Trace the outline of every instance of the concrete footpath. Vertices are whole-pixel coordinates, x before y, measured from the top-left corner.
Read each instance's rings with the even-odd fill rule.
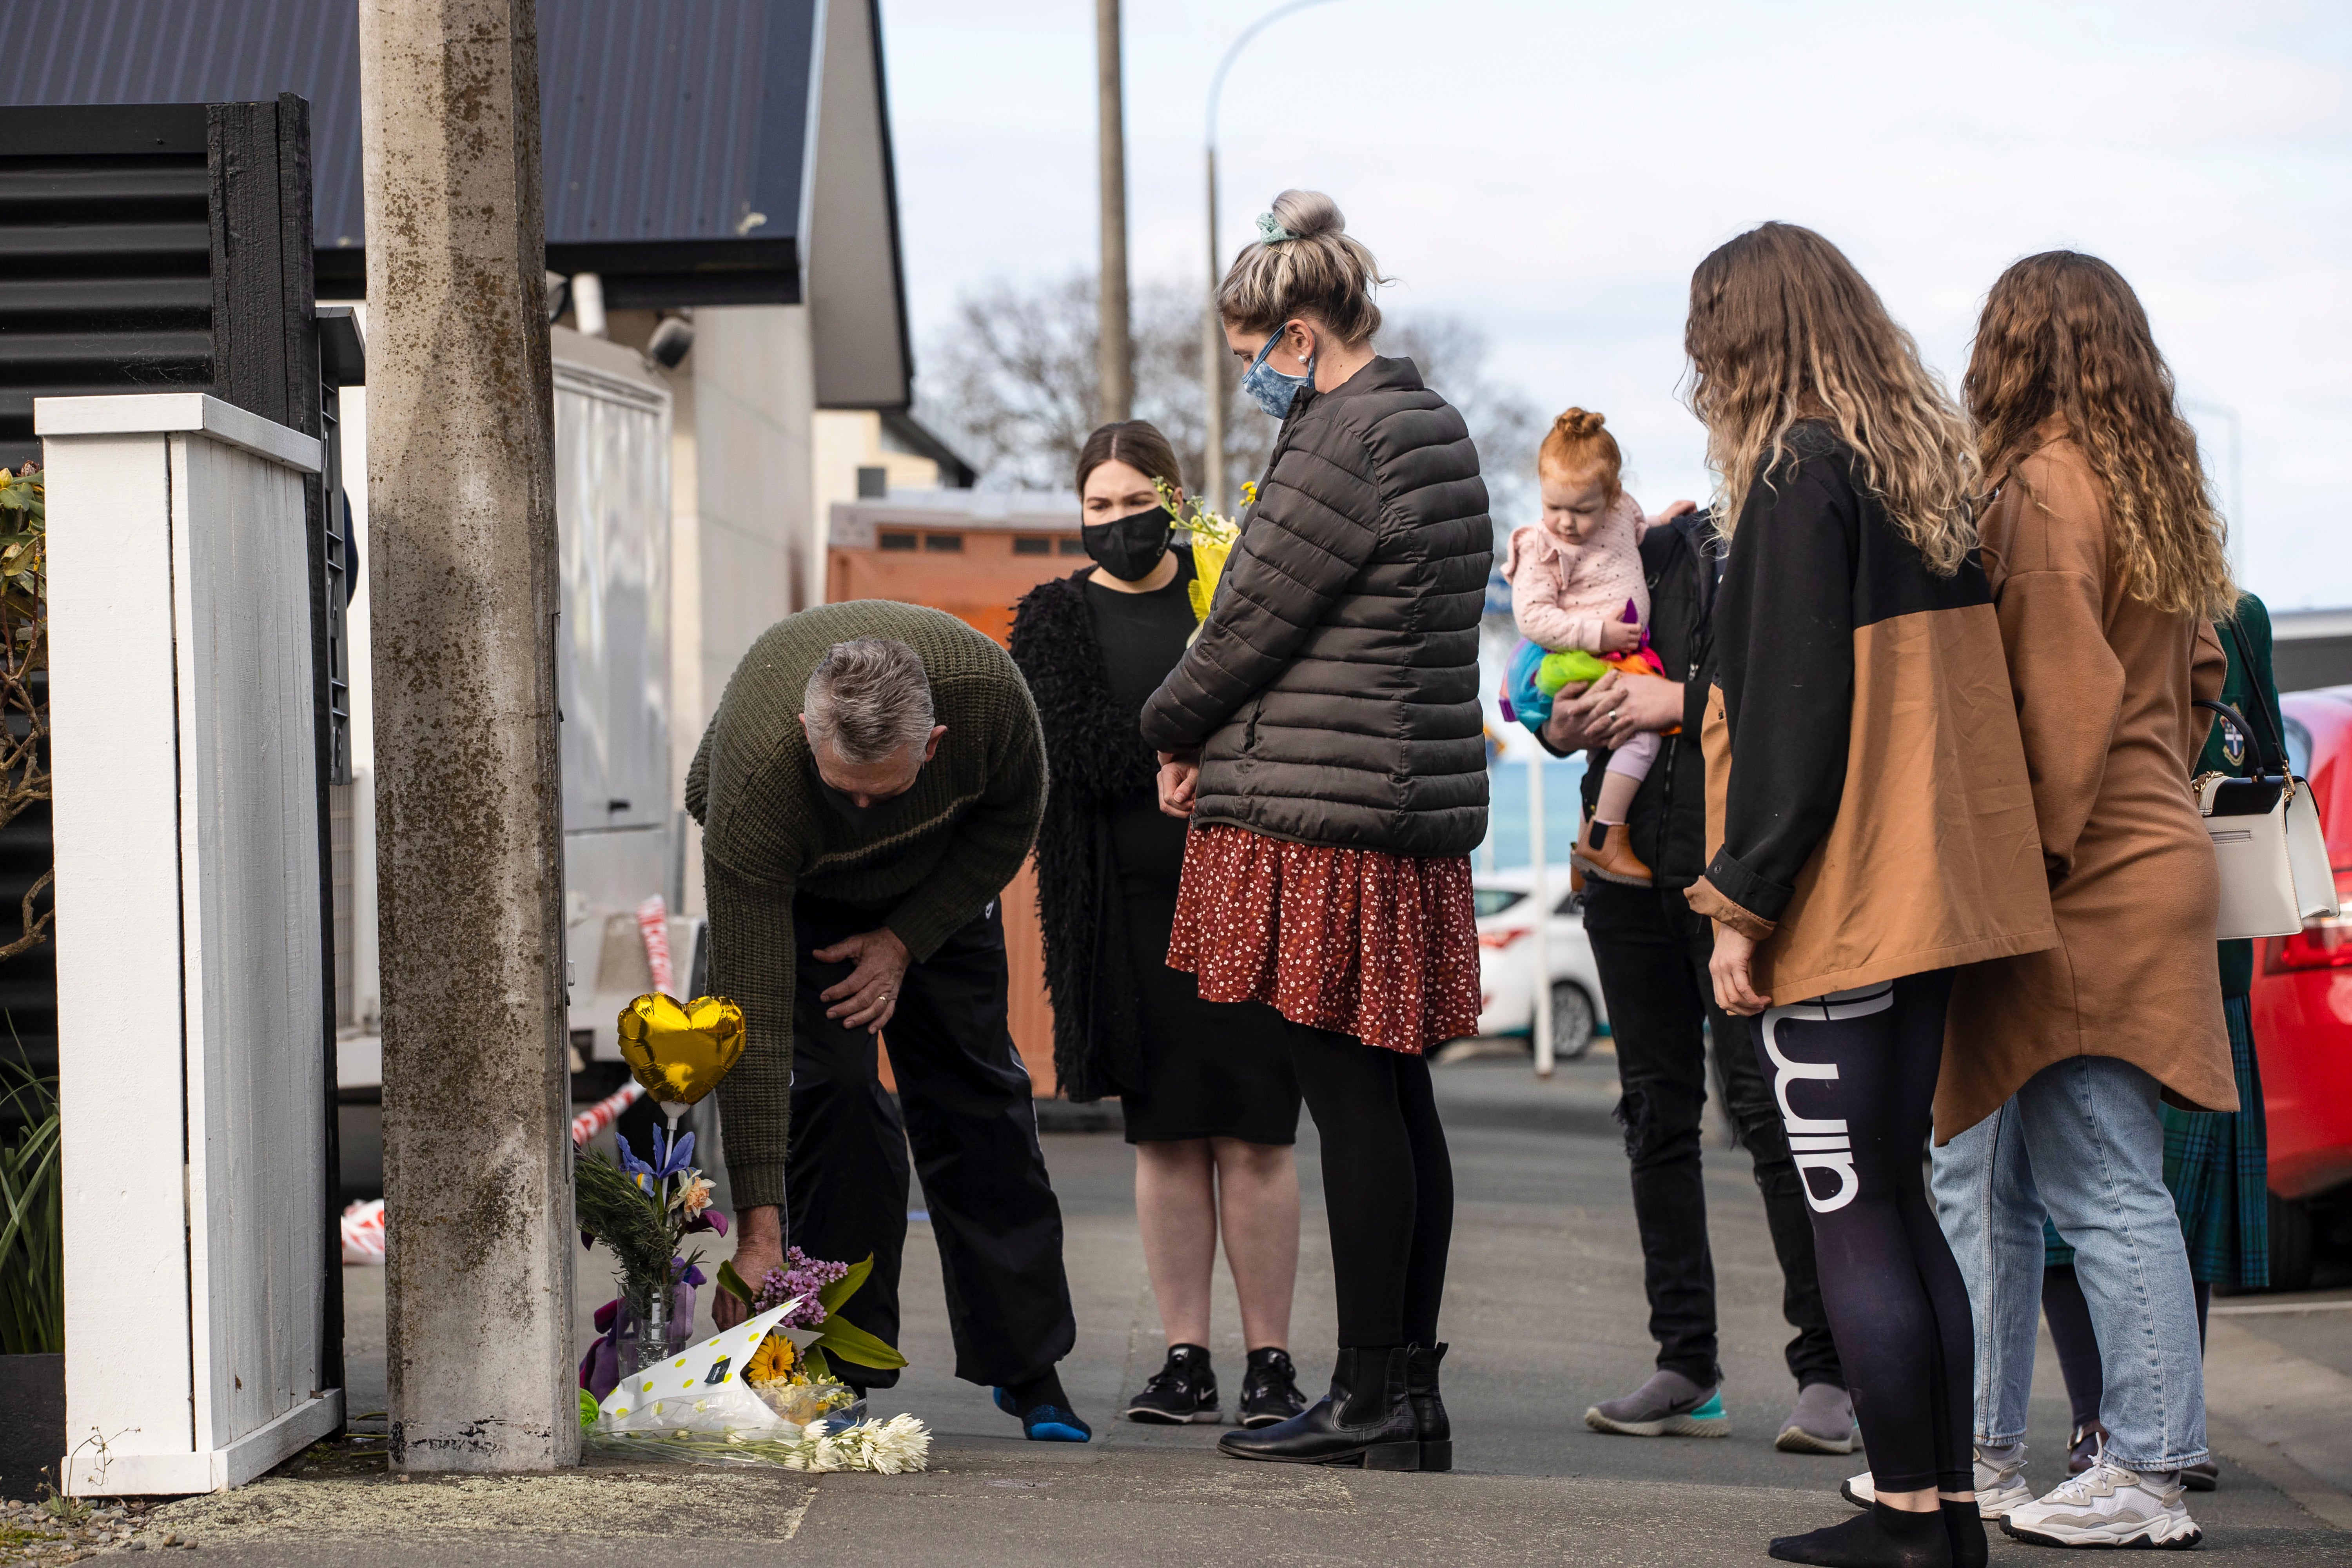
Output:
[[[1652,1363],[1622,1146],[1612,1121],[1614,1063],[1603,1053],[1538,1085],[1521,1062],[1488,1058],[1439,1069],[1460,1194],[1446,1315],[1448,1402],[1456,1424],[1457,1471],[1430,1476],[1243,1465],[1215,1456],[1216,1426],[1142,1427],[1112,1419],[1115,1402],[1159,1366],[1160,1331],[1133,1226],[1130,1153],[1116,1134],[1049,1134],[1046,1152],[1065,1207],[1080,1337],[1063,1376],[1098,1436],[1090,1446],[1028,1445],[982,1391],[954,1382],[935,1254],[915,1224],[906,1279],[908,1374],[877,1408],[918,1413],[938,1434],[929,1473],[897,1478],[601,1467],[554,1477],[476,1480],[386,1476],[380,1438],[327,1446],[239,1493],[168,1504],[147,1525],[196,1542],[205,1562],[260,1564],[644,1563],[651,1554],[705,1563],[1520,1563],[1669,1564],[1764,1563],[1767,1539],[1844,1517],[1835,1487],[1862,1459],[1780,1455],[1770,1445],[1795,1392],[1782,1364],[1779,1278],[1746,1159],[1712,1136],[1706,1155],[1732,1435],[1721,1441],[1603,1437],[1581,1425],[1586,1405],[1637,1384]],[[2294,1299],[2244,1298],[2219,1304],[2208,1363],[2221,1489],[2191,1500],[2211,1553],[2270,1565],[2352,1561],[2352,1289]],[[1306,1384],[1327,1375],[1334,1330],[1315,1164],[1305,1157],[1308,1219],[1294,1345]],[[382,1410],[380,1272],[350,1269],[353,1410]],[[2033,1410],[2032,1478],[2051,1485],[2063,1470],[2065,1405],[2046,1342]],[[1230,1287],[1221,1277],[1213,1353],[1229,1394],[1242,1368]],[[583,1262],[582,1313],[609,1295],[600,1254]],[[1995,1533],[1996,1564],[2054,1561]]]

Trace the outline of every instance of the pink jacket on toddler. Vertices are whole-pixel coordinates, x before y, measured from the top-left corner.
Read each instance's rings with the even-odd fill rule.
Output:
[[[1632,601],[1646,626],[1650,606],[1638,544],[1648,526],[1644,513],[1630,494],[1621,492],[1592,537],[1580,545],[1563,545],[1540,525],[1523,526],[1511,534],[1504,574],[1511,586],[1514,618],[1524,637],[1549,650],[1600,653],[1602,624],[1622,621],[1626,602]]]

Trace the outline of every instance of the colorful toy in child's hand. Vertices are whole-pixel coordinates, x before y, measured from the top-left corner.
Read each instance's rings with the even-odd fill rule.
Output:
[[[1556,697],[1567,686],[1579,683],[1589,684],[1599,679],[1610,668],[1600,658],[1580,649],[1558,652],[1547,652],[1538,663],[1533,675],[1534,688],[1547,698]]]
[[[1650,646],[1647,626],[1643,626],[1639,643],[1632,651],[1598,655],[1580,650],[1549,651],[1534,642],[1523,639],[1507,662],[1501,704],[1505,719],[1519,722],[1531,731],[1540,731],[1549,721],[1554,699],[1571,686],[1587,686],[1612,670],[1626,676],[1664,676],[1664,662]],[[1638,608],[1629,599],[1621,618],[1630,624],[1639,624]]]

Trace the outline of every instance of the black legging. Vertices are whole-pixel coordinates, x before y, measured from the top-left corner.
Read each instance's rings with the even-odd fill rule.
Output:
[[[1454,1201],[1450,1160],[1425,1058],[1366,1045],[1353,1037],[1294,1024],[1289,1028],[1296,1075],[1318,1135],[1338,1302],[1339,1345],[1346,1349],[1435,1343]]]
[[[1807,1194],[1828,1315],[1879,1490],[1893,1492],[1930,1488],[1964,1494],[1974,1488],[1971,1447],[1972,1334],[1967,1288],[1926,1195],[1923,1155],[1941,1058],[1951,973],[1947,969],[1767,1010],[1755,1029],[1761,1068],[1775,1089]]]

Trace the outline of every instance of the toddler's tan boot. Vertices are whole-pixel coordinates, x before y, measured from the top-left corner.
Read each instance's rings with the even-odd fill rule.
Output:
[[[1594,822],[1581,832],[1571,859],[1588,874],[1612,882],[1646,887],[1654,885],[1653,872],[1631,849],[1629,829],[1624,824],[1604,825]]]

